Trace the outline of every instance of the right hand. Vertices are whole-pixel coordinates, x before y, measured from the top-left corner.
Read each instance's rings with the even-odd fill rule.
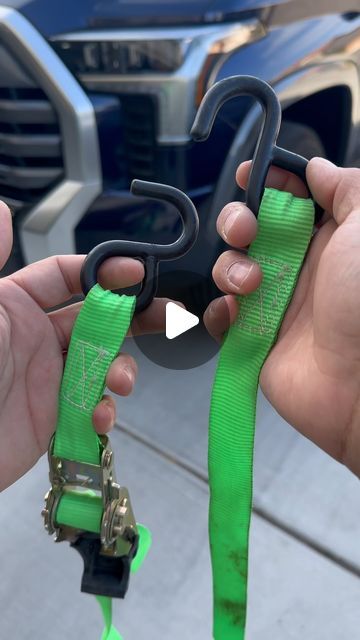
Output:
[[[261,370],[260,385],[265,395],[280,415],[299,431],[360,476],[360,169],[341,169],[323,159],[316,158],[309,162],[307,169],[307,181],[314,199],[325,211],[323,224],[312,240],[291,302],[286,313],[276,342]],[[259,265],[238,251],[252,242],[256,236],[257,224],[252,212],[242,203],[233,203],[226,206],[219,216],[217,226],[220,235],[233,248],[220,256],[213,270],[214,281],[226,295],[222,300],[213,302],[205,312],[205,322],[211,334],[219,338],[236,317],[237,309],[236,294],[247,295],[261,284],[261,270]],[[272,168],[269,174],[268,186],[288,191],[300,197],[306,197],[306,189],[298,178],[280,169]],[[243,163],[237,171],[237,183],[245,189],[251,163]]]

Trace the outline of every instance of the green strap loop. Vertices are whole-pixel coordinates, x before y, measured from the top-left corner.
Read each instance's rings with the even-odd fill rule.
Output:
[[[93,411],[103,395],[107,373],[112,362],[118,354],[131,323],[135,307],[136,296],[120,296],[95,285],[87,296],[73,329],[60,391],[58,418],[53,451],[55,456],[84,463],[99,465],[101,461],[102,447],[101,441],[94,430],[92,422]],[[100,533],[103,506],[101,497],[92,491],[67,490],[63,494],[57,507],[56,518],[57,523],[95,533]],[[112,600],[99,595],[97,598],[102,610],[105,624],[102,640],[123,640],[112,624]],[[132,572],[136,571],[141,565],[151,544],[151,534],[145,527],[139,525],[140,536],[138,553],[132,564]]]
[[[249,251],[249,255],[261,264],[263,275],[262,284],[258,290],[247,296],[241,298],[237,320],[230,329],[221,350],[211,400],[209,442],[209,472],[210,494],[209,527],[213,577],[213,595],[214,603],[213,636],[216,640],[243,640],[245,632],[247,592],[248,556],[249,531],[252,502],[253,449],[256,412],[256,400],[260,371],[275,339],[291,297],[311,238],[314,220],[314,201],[297,198],[288,193],[266,188],[261,206],[258,223],[258,234]]]

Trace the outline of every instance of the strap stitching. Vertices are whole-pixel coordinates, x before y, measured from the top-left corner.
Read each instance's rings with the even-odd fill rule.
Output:
[[[278,261],[263,255],[258,256],[252,255],[251,257],[261,264],[265,264],[273,266],[279,269],[276,274],[267,285],[264,291],[263,284],[254,292],[249,296],[242,299],[243,306],[240,309],[237,322],[237,326],[246,330],[253,334],[263,335],[272,333],[273,329],[272,323],[273,319],[270,312],[264,315],[264,299],[265,295],[272,291],[272,285],[278,283],[270,307],[271,311],[278,306],[282,296],[286,296],[287,292],[287,283],[292,272],[292,268],[290,264]],[[251,319],[251,324],[246,323],[246,319],[250,311],[254,310],[258,306],[258,317],[254,315]],[[252,324],[258,320],[258,325]]]
[[[62,396],[65,401],[83,412],[88,413],[89,409],[88,405],[92,403],[91,390],[97,382],[99,375],[98,371],[93,374],[89,380],[89,374],[107,357],[111,357],[111,353],[102,347],[95,346],[85,341],[75,339],[75,343],[73,344],[74,354],[71,361],[71,368],[69,372],[69,384],[62,391]],[[72,382],[71,370],[76,368],[79,357],[81,360],[81,365],[82,373],[80,378]],[[86,355],[92,352],[96,353],[86,369]],[[81,385],[80,396],[80,402],[74,400],[73,398],[76,394]]]

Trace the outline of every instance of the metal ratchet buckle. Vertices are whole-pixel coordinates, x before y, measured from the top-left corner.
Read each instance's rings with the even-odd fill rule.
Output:
[[[55,542],[66,540],[70,542],[71,546],[78,550],[84,561],[84,571],[82,579],[81,590],[89,593],[123,598],[127,590],[131,563],[138,549],[139,535],[131,504],[128,490],[116,482],[113,453],[107,436],[99,436],[103,445],[100,466],[66,459],[53,455],[54,436],[51,440],[48,453],[51,487],[45,496],[45,507],[42,512],[46,531],[51,535],[55,534]],[[56,514],[59,503],[65,492],[75,490],[80,492],[91,490],[102,496],[103,512],[100,535],[73,528],[56,522]]]

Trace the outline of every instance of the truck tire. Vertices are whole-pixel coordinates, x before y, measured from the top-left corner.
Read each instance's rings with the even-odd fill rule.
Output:
[[[315,157],[326,157],[325,150],[320,138],[314,129],[303,124],[284,120],[282,123],[278,138],[278,146],[282,147],[293,152],[303,156],[308,159]]]

